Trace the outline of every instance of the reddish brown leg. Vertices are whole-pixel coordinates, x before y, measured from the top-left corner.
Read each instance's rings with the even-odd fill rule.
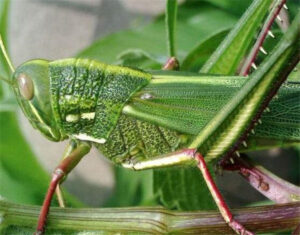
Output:
[[[198,153],[195,153],[195,158],[197,159],[198,163],[198,167],[200,170],[211,193],[213,198],[217,205],[224,219],[228,224],[236,233],[246,235],[253,235],[253,233],[245,229],[244,226],[234,219],[227,205],[214,182],[212,177],[208,169],[204,159],[202,155]]]
[[[222,216],[232,229],[239,234],[246,235],[253,235],[253,233],[246,230],[240,223],[235,220],[218,189],[214,182],[212,177],[201,154],[197,153],[196,149],[191,148],[189,149],[184,149],[164,155],[158,156],[158,157],[135,162],[131,161],[125,162],[123,163],[123,167],[138,170],[152,169],[156,168],[169,166],[173,166],[186,163],[191,164],[196,160],[199,168],[203,176],[212,196],[220,211]]]
[[[62,160],[69,156],[77,147],[77,145],[76,141],[71,140],[67,146],[63,154]],[[63,208],[65,207],[65,204],[62,192],[60,185],[60,183],[58,183],[56,188],[55,192],[59,206]]]
[[[47,217],[52,199],[53,195],[58,184],[62,179],[65,175],[65,173],[59,168],[58,168],[54,171],[48,190],[46,196],[43,203],[39,217],[38,224],[37,228],[36,235],[39,235],[44,233],[44,229],[46,222]]]
[[[79,142],[77,146],[74,151],[73,151],[65,158],[62,161],[59,165],[55,170],[52,176],[52,178],[45,198],[43,203],[38,221],[37,229],[35,234],[40,235],[44,233],[47,217],[52,199],[57,186],[64,178],[79,162],[82,158],[84,156],[88,153],[90,149],[90,145],[84,142]]]

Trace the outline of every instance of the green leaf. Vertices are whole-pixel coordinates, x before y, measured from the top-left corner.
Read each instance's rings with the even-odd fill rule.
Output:
[[[223,1],[217,0],[202,0],[208,2],[219,8],[220,8],[233,14],[236,15],[240,16],[247,8],[250,4],[251,4],[252,0],[242,0],[244,1],[238,0],[221,0]]]
[[[213,200],[205,182],[201,173],[198,168],[192,167],[185,167],[182,166],[178,167],[170,168],[159,170],[154,170],[154,188],[155,194],[159,195],[159,199],[161,203],[165,206],[170,209],[185,210],[193,211],[194,210],[216,209],[215,203]],[[215,171],[211,170],[211,174]]]
[[[176,27],[177,7],[177,0],[167,0],[166,6],[166,10],[165,15],[167,35],[167,42],[169,54],[170,57],[175,57],[176,55],[175,35]]]
[[[137,172],[130,170],[118,167],[116,167],[115,172],[116,186],[116,190],[114,194],[110,199],[105,205],[107,207],[125,207],[129,205],[133,206],[142,205],[146,206],[151,205],[155,205],[155,197],[153,194],[152,186],[153,182],[152,183],[153,174],[152,170]]]
[[[12,112],[16,111],[19,107],[17,102],[15,98],[16,97],[10,96],[12,97],[5,98],[1,100],[0,101],[0,113],[3,112]]]
[[[159,69],[163,66],[162,65],[166,60],[166,58],[162,57],[158,57],[142,50],[140,49],[130,49],[121,53],[117,58],[117,64],[134,68],[145,69]]]
[[[160,58],[165,58],[167,49],[165,39],[165,24],[164,17],[159,17],[156,21],[142,28],[138,28],[133,30],[127,30],[112,34],[97,41],[76,55],[77,57],[88,58],[108,63],[116,63],[116,59],[119,54],[131,48],[140,49],[146,52],[159,57]],[[238,19],[238,18],[207,3],[194,1],[188,1],[184,4],[179,6],[177,22],[177,43],[178,53],[177,57],[182,58],[193,48],[197,45],[199,41],[209,37],[222,30],[228,29],[234,25]]]
[[[12,201],[23,203],[34,204],[40,205],[43,201],[44,195],[47,190],[49,179],[49,177],[43,169],[40,166],[30,148],[24,139],[19,129],[17,120],[14,113],[6,113],[2,112],[0,115],[0,123],[1,127],[0,138],[1,168],[1,174],[0,195]]]
[[[184,59],[181,65],[181,70],[185,71],[186,70],[191,71],[195,71],[193,72],[199,71],[202,66],[208,59],[225,37],[227,35],[228,31],[229,30],[224,30],[220,32],[219,32],[208,38],[202,41],[192,50],[189,53]]]
[[[210,73],[228,75],[232,75],[236,73],[242,59],[245,55],[253,43],[254,37],[256,33],[259,28],[262,21],[268,12],[271,5],[278,2],[273,0],[255,0],[244,14],[243,16],[232,30],[201,69],[201,72],[206,73]]]

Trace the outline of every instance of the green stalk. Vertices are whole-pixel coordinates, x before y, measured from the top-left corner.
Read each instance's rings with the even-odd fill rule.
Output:
[[[168,52],[170,57],[174,57],[176,56],[175,33],[176,27],[177,7],[177,0],[167,0],[166,5],[165,19],[166,23],[167,37],[167,42]]]
[[[109,234],[114,232],[135,234],[140,233],[146,234],[169,233],[176,233],[180,234],[185,233],[212,234],[232,234],[231,230],[223,220],[219,213],[215,211],[188,212],[175,212],[161,208],[140,208],[114,208],[90,209],[51,208],[46,234],[75,234],[79,233],[90,234]],[[295,203],[276,205],[271,205],[239,209],[233,211],[236,218],[249,229],[254,232],[264,232],[287,231],[295,228],[300,220],[300,203]],[[40,208],[36,206],[15,204],[2,199],[0,202],[0,230],[1,234],[32,234],[36,225]]]

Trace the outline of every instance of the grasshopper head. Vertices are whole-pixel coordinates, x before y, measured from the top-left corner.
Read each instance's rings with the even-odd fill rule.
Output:
[[[40,130],[45,136],[54,141],[59,141],[64,138],[54,118],[51,101],[50,86],[50,82],[48,74],[48,70],[49,62],[45,60],[31,60],[19,66],[13,74],[12,80],[14,91],[16,95],[18,102],[26,116],[34,128]]]

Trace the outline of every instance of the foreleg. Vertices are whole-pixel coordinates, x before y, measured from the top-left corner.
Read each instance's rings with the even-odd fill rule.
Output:
[[[62,160],[66,158],[77,148],[77,144],[76,141],[72,140],[68,143],[68,144],[63,154]],[[56,193],[58,203],[60,207],[64,208],[65,206],[65,204],[62,192],[60,185],[61,181],[60,181],[57,186],[55,190],[55,195]]]
[[[38,235],[43,234],[46,222],[47,217],[49,210],[52,198],[57,186],[64,178],[79,162],[82,158],[84,156],[88,153],[91,147],[88,143],[84,142],[79,142],[72,152],[66,157],[65,157],[54,171],[52,177],[46,196],[43,203],[38,221],[38,223],[36,233]]]

